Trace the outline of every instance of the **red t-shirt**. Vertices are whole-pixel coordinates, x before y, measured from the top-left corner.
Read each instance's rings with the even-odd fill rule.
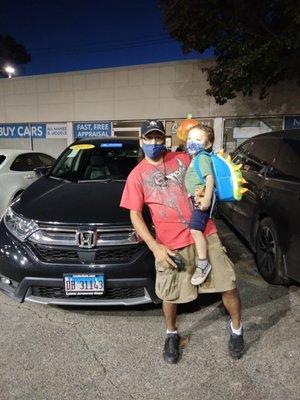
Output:
[[[190,161],[189,157],[186,153],[170,152],[164,156],[164,163],[155,166],[144,159],[132,170],[128,177],[123,193],[120,206],[131,210],[142,211],[145,203],[149,206],[152,219],[155,229],[157,242],[162,244],[173,250],[184,247],[194,242],[189,229],[189,223],[191,216],[192,206],[184,185],[184,177]],[[209,220],[205,229],[204,234],[207,236],[218,231],[213,221]]]

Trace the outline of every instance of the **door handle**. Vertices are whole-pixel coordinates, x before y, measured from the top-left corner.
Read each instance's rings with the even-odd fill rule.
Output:
[[[267,190],[263,189],[265,190],[262,190],[261,195],[261,199],[265,200],[269,200],[271,196],[271,191]]]

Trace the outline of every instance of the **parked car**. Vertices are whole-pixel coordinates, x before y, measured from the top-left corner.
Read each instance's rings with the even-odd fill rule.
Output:
[[[134,305],[159,301],[155,294],[154,287],[155,272],[153,255],[145,244],[140,241],[131,224],[128,211],[119,207],[120,199],[126,179],[129,173],[140,160],[141,152],[138,139],[121,138],[101,138],[99,139],[81,139],[65,150],[51,169],[24,191],[6,212],[0,223],[0,288],[4,293],[21,302],[25,300],[40,303],[79,305]],[[151,220],[146,212],[145,218],[151,229]]]
[[[32,183],[39,178],[39,174],[33,171],[37,168],[45,167],[46,168],[52,166],[55,160],[54,158],[47,154],[25,150],[7,149],[0,149],[0,217],[12,201],[17,197]]]
[[[243,199],[239,202],[219,204],[219,213],[223,216],[242,234],[256,254],[258,270],[266,281],[273,284],[281,284],[288,283],[291,279],[300,282],[300,148],[300,129],[287,131],[272,132],[256,136],[246,141],[236,149],[232,156],[234,162],[242,164],[242,174],[248,182],[247,186],[249,190],[244,195]]]

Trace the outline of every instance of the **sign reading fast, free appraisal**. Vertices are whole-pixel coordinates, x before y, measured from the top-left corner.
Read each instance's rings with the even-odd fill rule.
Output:
[[[112,136],[112,122],[110,121],[99,121],[95,122],[86,122],[74,123],[73,128],[74,126],[74,135],[75,139],[89,137],[95,137]]]

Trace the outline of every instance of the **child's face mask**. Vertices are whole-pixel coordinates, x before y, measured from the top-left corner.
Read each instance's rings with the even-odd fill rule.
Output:
[[[199,142],[198,140],[188,139],[186,143],[187,152],[191,155],[193,155],[197,154],[201,151],[204,150],[204,144]]]
[[[187,152],[191,155],[195,155],[199,153],[201,151],[205,149],[206,136],[203,133],[199,128],[193,128],[195,129],[191,129],[188,135],[188,139],[186,143]]]

